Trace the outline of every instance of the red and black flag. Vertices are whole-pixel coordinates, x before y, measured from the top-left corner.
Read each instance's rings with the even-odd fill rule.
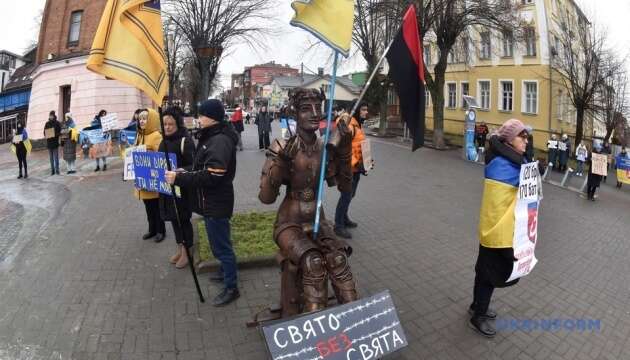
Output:
[[[401,117],[412,135],[413,141],[412,152],[424,145],[425,115],[424,65],[419,33],[416,17],[415,7],[411,5],[406,12],[403,19],[403,23],[386,56],[389,63],[389,75],[395,84],[400,104]]]

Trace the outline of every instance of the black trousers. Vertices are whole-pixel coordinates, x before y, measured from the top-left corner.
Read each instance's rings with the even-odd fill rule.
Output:
[[[149,234],[165,234],[165,224],[160,215],[159,199],[149,199],[147,200],[143,200],[145,207],[148,222],[149,226]]]
[[[486,279],[482,271],[476,271],[474,286],[473,302],[472,306],[474,311],[474,316],[481,316],[486,314],[488,310],[491,300],[492,295],[495,288],[489,280],[490,279]]]
[[[16,154],[18,159],[19,167],[19,175],[23,174],[22,170],[24,169],[24,175],[28,175],[27,165],[27,161],[26,159],[27,155],[26,151],[20,151],[19,148],[16,152]]]
[[[269,132],[264,132],[264,131],[259,133],[259,149],[267,149],[270,145],[270,137]]]
[[[588,185],[587,190],[587,195],[588,199],[594,199],[595,194],[597,187],[598,186]]]
[[[175,235],[177,245],[178,244],[184,244],[188,248],[193,247],[193,227],[191,222],[189,218],[187,219],[181,219],[181,227],[179,226],[177,221],[170,221]]]

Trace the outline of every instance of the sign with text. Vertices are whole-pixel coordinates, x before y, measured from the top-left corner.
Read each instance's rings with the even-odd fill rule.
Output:
[[[263,332],[270,355],[273,360],[287,360],[310,359],[335,360],[360,359],[362,360],[377,359],[406,347],[408,343],[389,292],[385,291],[370,297],[317,312],[311,313],[289,320],[276,322],[269,325],[263,326]]]
[[[513,269],[508,282],[529,274],[536,264],[537,260],[534,253],[537,239],[538,211],[542,192],[540,188],[541,184],[538,168],[538,161],[533,163],[523,164],[521,168],[517,201],[515,208],[515,222],[513,244],[514,256],[517,260],[513,263]]]
[[[16,144],[23,141],[23,134],[15,134],[16,135],[13,135],[12,141],[15,145]]]
[[[99,144],[107,141],[108,137],[103,134],[103,130],[101,129],[95,129],[93,130],[84,130],[83,129],[82,134],[87,137],[91,145],[92,144]]]
[[[133,152],[146,152],[146,145],[138,145],[140,146],[135,146],[125,149],[124,163],[123,174],[123,180],[127,181],[130,180],[135,180],[134,168],[133,157]]]
[[[120,133],[120,142],[124,144],[134,145],[137,136],[137,132],[136,131],[126,130],[121,130]]]
[[[165,173],[167,166],[165,153],[159,152],[140,152],[136,151],[132,153],[136,188],[142,189],[152,192],[157,192],[168,195],[172,195],[171,188],[165,179]],[[177,169],[176,154],[169,153],[172,169]]]
[[[105,158],[111,155],[112,153],[112,145],[111,141],[108,141],[92,145],[89,150],[89,155],[91,159],[94,159]]]
[[[606,176],[607,176],[607,166],[608,160],[607,155],[603,154],[599,154],[593,153],[592,156],[592,173],[597,175]]]
[[[118,117],[116,113],[112,113],[114,114],[106,114],[108,115],[102,117],[101,119],[101,123],[102,129],[104,132],[110,131],[118,128]]]

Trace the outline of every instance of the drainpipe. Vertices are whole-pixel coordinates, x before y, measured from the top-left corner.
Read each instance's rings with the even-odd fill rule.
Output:
[[[556,55],[553,55],[552,51],[551,32],[549,18],[550,17],[546,7],[546,2],[543,0],[543,4],[545,12],[545,18],[547,29],[548,44],[549,60],[549,91],[548,120],[548,130],[550,134],[551,132],[552,107],[553,99],[553,79],[552,58]],[[558,51],[558,49],[555,50]]]

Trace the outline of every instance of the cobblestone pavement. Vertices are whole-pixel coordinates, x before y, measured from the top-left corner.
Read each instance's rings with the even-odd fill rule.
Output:
[[[411,346],[389,358],[401,359],[630,359],[630,253],[629,190],[603,186],[598,202],[587,202],[572,192],[546,185],[539,226],[538,264],[533,273],[512,288],[496,290],[493,305],[502,319],[599,319],[600,330],[580,331],[565,329],[554,331],[504,329],[492,341],[481,337],[467,327],[467,308],[470,303],[478,242],[476,234],[484,168],[461,160],[457,151],[442,152],[426,149],[412,153],[395,142],[373,139],[376,168],[368,177],[363,177],[349,215],[360,224],[351,241],[355,251],[351,261],[362,294],[369,295],[388,288],[392,293]],[[175,269],[166,262],[175,245],[171,231],[160,245],[139,239],[147,226],[142,203],[132,197],[131,184],[121,182],[119,161],[106,174],[91,174],[92,163],[86,163],[77,176],[47,176],[46,159],[32,162],[44,161],[27,182],[13,180],[16,163],[4,154],[0,156],[0,232],[0,247],[11,241],[13,256],[0,259],[0,359],[266,359],[266,352],[259,330],[244,327],[253,314],[279,299],[278,268],[244,270],[240,274],[241,299],[222,309],[198,302],[189,272]],[[258,179],[264,154],[258,151],[254,126],[248,126],[244,138],[246,150],[238,154],[237,191],[237,210],[277,208],[261,205],[257,199]],[[327,213],[332,216],[337,197],[335,189],[327,191]],[[202,277],[203,292],[211,298],[219,289]]]

